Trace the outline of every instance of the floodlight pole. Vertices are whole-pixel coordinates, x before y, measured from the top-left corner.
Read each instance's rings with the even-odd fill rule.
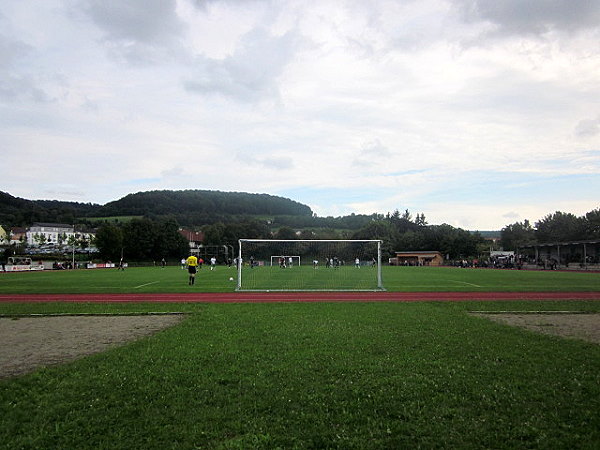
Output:
[[[75,234],[76,236],[75,229],[75,222],[73,225],[73,234],[72,257],[72,268],[70,269],[74,270],[75,268]]]

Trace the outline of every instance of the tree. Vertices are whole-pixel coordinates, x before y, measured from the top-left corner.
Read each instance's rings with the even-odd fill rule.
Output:
[[[219,222],[211,225],[207,225],[202,228],[202,231],[204,235],[204,243],[212,245],[219,245],[224,243],[224,237],[226,233],[226,226],[223,222]]]
[[[155,240],[153,247],[153,255],[155,259],[171,257],[176,257],[178,260],[189,252],[189,245],[187,241],[179,232],[179,224],[173,219],[168,219],[154,224],[155,230],[154,234]]]
[[[101,256],[103,259],[117,261],[120,259],[123,248],[123,233],[121,228],[113,224],[107,223],[98,228],[96,235],[95,242]]]
[[[33,240],[40,246],[44,245],[47,241],[47,239],[46,235],[38,233],[35,233],[33,236]]]
[[[583,218],[579,218],[570,213],[565,213],[558,211],[553,214],[548,215],[535,224],[536,227],[535,236],[538,242],[542,243],[553,242],[560,242],[581,239],[585,236],[585,222]]]
[[[438,250],[444,255],[448,255],[451,259],[477,257],[479,244],[484,241],[482,237],[479,233],[471,233],[468,231],[453,227],[447,224],[441,224],[443,225],[429,226],[424,229],[425,244],[430,247],[429,250]]]
[[[396,249],[396,238],[397,234],[391,223],[387,220],[380,220],[378,221],[374,221],[359,230],[351,235],[351,239],[375,239],[382,240],[382,244],[381,248],[382,254],[389,256],[393,256]]]
[[[297,236],[295,232],[292,228],[288,227],[281,227],[275,234],[274,238],[277,239],[286,239],[288,240],[297,239]]]
[[[585,224],[584,222],[585,230],[585,237],[588,239],[596,239],[600,238],[600,208],[588,212],[585,216]]]
[[[408,209],[401,215],[397,209],[390,215],[388,212],[387,219],[392,225],[398,233],[404,233],[408,231],[417,231],[420,226],[412,221],[412,216]]]
[[[66,233],[59,233],[57,238],[58,246],[62,248],[67,239],[67,237]]]
[[[427,222],[424,213],[422,213],[419,215],[418,213],[415,219],[415,224],[422,227],[427,225]]]
[[[518,222],[508,225],[501,230],[501,238],[500,243],[503,249],[508,250],[514,250],[526,244],[532,243],[535,238],[535,232],[528,220],[527,219],[522,222]]]

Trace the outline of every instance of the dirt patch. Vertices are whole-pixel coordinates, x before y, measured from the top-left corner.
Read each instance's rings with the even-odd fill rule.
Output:
[[[474,315],[510,325],[520,327],[537,332],[569,338],[573,338],[580,339],[595,343],[600,344],[600,314],[592,313],[588,314],[558,313],[472,313]]]
[[[144,315],[140,316],[54,316],[7,318],[0,318],[0,379],[29,373],[39,367],[58,364],[70,361],[153,334],[163,329],[181,322],[183,315]]]

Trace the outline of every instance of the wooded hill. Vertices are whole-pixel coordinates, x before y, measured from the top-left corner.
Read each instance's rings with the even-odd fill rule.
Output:
[[[50,200],[28,200],[16,197],[4,192],[0,192],[0,224],[11,227],[18,226],[27,226],[34,222],[84,223],[93,218],[102,218],[128,216],[141,216],[153,218],[174,217],[181,225],[197,226],[245,216],[285,216],[303,218],[311,218],[313,214],[310,207],[286,198],[264,194],[199,190],[172,191],[164,190],[134,193],[104,205]]]
[[[169,191],[157,191],[141,192],[134,194],[130,194],[118,200],[107,204],[100,208],[96,215],[100,217],[105,217],[129,215],[139,215],[149,217],[174,216],[179,223],[189,225],[200,225],[213,222],[228,216],[274,216],[283,215],[312,217],[313,213],[310,207],[286,198],[264,194],[256,194],[237,192],[228,192],[201,190]]]
[[[0,192],[0,225],[7,227],[21,227],[28,226],[35,222],[47,222],[73,224],[81,217],[93,216],[101,206],[96,204],[58,201],[54,200],[29,200],[15,197],[5,192]]]

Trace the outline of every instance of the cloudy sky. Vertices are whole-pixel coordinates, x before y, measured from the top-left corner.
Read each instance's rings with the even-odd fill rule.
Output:
[[[430,224],[448,223],[465,229],[492,230],[525,219],[534,222],[557,210],[581,215],[600,206],[600,2],[591,0],[47,0],[0,0],[0,189],[17,197],[105,203],[134,192],[158,189],[202,189],[264,193],[283,196],[307,204],[320,216],[399,211],[423,212]]]

